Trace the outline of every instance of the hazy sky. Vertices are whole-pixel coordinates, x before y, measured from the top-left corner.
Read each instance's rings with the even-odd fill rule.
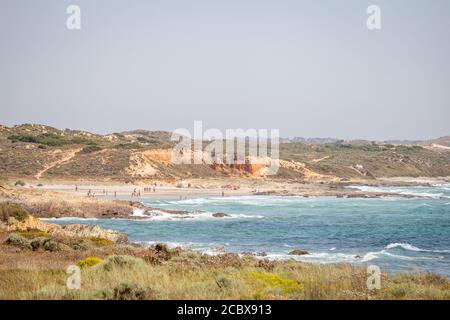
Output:
[[[338,0],[310,1],[218,0],[201,1],[181,0],[69,0],[0,0],[0,123],[8,126],[23,123],[41,123],[63,128],[82,129],[100,133],[114,132],[133,129],[168,130],[179,128],[193,129],[193,120],[203,120],[206,128],[279,128],[281,136],[291,136],[381,139],[423,139],[450,134],[450,1],[446,0]],[[66,28],[66,7],[71,4],[80,5],[82,13],[82,30],[72,32]],[[366,8],[372,4],[380,5],[382,12],[382,31],[369,31],[366,27]]]

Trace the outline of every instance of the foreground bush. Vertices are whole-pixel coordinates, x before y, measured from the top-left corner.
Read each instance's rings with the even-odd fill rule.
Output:
[[[367,273],[366,268],[347,265],[316,265],[297,262],[293,260],[281,261],[268,261],[249,256],[241,257],[231,254],[208,256],[188,251],[180,251],[167,260],[161,259],[159,264],[154,264],[144,258],[122,254],[112,255],[99,262],[91,256],[79,261],[79,265],[91,265],[81,269],[82,286],[80,290],[67,290],[66,283],[67,276],[65,269],[57,270],[36,269],[32,270],[0,270],[0,299],[106,299],[129,300],[156,299],[348,299],[450,299],[450,280],[446,277],[429,274],[405,274],[391,275],[383,274],[380,290],[369,290],[366,285]],[[165,256],[163,247],[159,252],[151,248],[135,248],[128,253],[141,255],[151,252],[155,257],[159,254]],[[94,250],[111,250],[110,246],[97,248]],[[61,257],[64,251],[58,251],[57,256]],[[22,251],[26,254],[39,254],[35,252],[28,253]],[[92,266],[90,261],[99,263]],[[19,242],[28,240],[22,237]]]
[[[103,296],[107,299],[118,300],[148,300],[153,298],[153,291],[149,288],[142,288],[134,284],[122,283],[114,288],[111,294],[107,293]]]
[[[0,221],[4,221],[4,222],[8,221],[9,218],[12,217],[19,221],[24,221],[25,219],[29,214],[27,211],[17,204],[13,203],[9,203],[8,202],[4,203],[0,203]]]
[[[5,243],[9,245],[19,247],[19,248],[32,250],[33,248],[31,245],[31,240],[28,239],[18,234],[14,233],[13,233],[11,234],[10,234]]]
[[[28,238],[17,233],[11,233],[8,237],[5,243],[9,245],[18,247],[22,249],[26,249],[36,251],[40,249],[47,251],[54,252],[60,250],[60,245],[55,241],[49,238],[45,237]]]
[[[104,238],[94,237],[92,237],[88,239],[96,245],[101,246],[110,245],[114,244],[114,241]]]

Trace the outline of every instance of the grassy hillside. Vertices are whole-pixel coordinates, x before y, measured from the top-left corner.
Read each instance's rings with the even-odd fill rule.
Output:
[[[223,176],[257,176],[259,172],[250,166],[214,167],[207,165],[175,165],[170,162],[171,149],[175,144],[170,138],[171,132],[138,130],[106,135],[101,135],[75,130],[60,130],[49,126],[26,124],[10,128],[0,125],[0,176],[17,178],[80,179],[134,181],[144,179],[165,179],[176,180],[186,178],[218,177]],[[357,143],[339,141],[331,144],[314,144],[302,142],[293,142],[281,143],[280,148],[281,167],[277,175],[270,178],[303,180],[312,177],[342,179],[360,178],[371,179],[378,177],[404,176],[411,177],[426,176],[430,177],[443,176],[450,176],[450,149],[444,148],[448,139],[444,137],[419,145],[395,145],[382,143],[378,144],[364,141]]]

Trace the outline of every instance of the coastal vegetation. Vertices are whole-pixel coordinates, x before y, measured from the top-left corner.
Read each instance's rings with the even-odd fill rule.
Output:
[[[127,255],[110,255],[106,252],[98,252],[102,257],[87,257],[72,263],[81,267],[81,290],[69,290],[66,286],[67,275],[64,268],[54,268],[48,256],[46,262],[47,266],[36,268],[31,265],[26,269],[6,268],[2,262],[0,273],[0,299],[117,299],[121,300],[138,299],[371,299],[450,299],[450,282],[447,278],[430,274],[413,274],[383,275],[381,289],[377,290],[366,289],[367,274],[364,268],[347,265],[314,265],[292,261],[272,261],[258,259],[252,256],[240,256],[233,254],[210,256],[178,249],[170,257],[161,255],[153,248],[125,248],[115,247],[112,252],[127,251]],[[43,255],[43,252],[17,252],[15,257],[35,255]],[[69,252],[59,253],[70,256]]]
[[[189,165],[172,166],[170,162],[171,151],[175,144],[171,139],[171,132],[139,130],[103,135],[74,130],[61,130],[44,125],[26,124],[9,128],[2,126],[0,132],[0,176],[24,179],[36,178],[61,179],[94,179],[98,181],[137,181],[145,179],[175,180],[189,178],[220,178],[225,176],[250,178],[261,176],[261,167],[246,165],[225,166],[204,164],[195,166]],[[450,151],[448,136],[438,139],[407,144],[358,140],[347,141],[339,140],[331,140],[325,143],[282,139],[280,146],[280,169],[276,175],[269,177],[275,180],[303,181],[353,179],[375,179],[379,177],[435,177],[450,176]]]
[[[118,242],[84,233],[75,234],[68,232],[51,233],[44,230],[29,228],[17,229],[24,223],[18,221],[24,211],[28,222],[35,221],[24,209],[18,210],[17,204],[1,204],[2,220],[0,227],[0,299],[106,299],[129,300],[154,299],[430,299],[450,299],[450,280],[446,277],[429,273],[382,274],[380,289],[369,290],[367,285],[368,275],[366,268],[343,264],[309,264],[291,260],[270,260],[250,254],[225,253],[216,255],[208,255],[180,248],[170,248],[164,244],[156,244],[150,247],[127,242]],[[81,290],[68,289],[66,285],[67,277],[66,268],[74,264],[81,268]],[[41,222],[43,228],[52,230],[52,224]]]
[[[364,141],[340,141],[332,143],[283,142],[280,146],[280,169],[277,175],[262,179],[257,170],[249,166],[171,165],[170,158],[173,143],[168,132],[152,132],[139,130],[108,135],[97,135],[82,131],[62,130],[40,125],[23,125],[10,128],[0,126],[0,299],[116,299],[120,300],[153,299],[450,299],[450,279],[436,274],[416,273],[382,274],[381,289],[368,290],[367,285],[368,274],[366,268],[345,264],[311,264],[290,260],[270,260],[261,255],[224,253],[213,256],[180,248],[170,248],[163,243],[147,247],[127,241],[127,235],[111,230],[103,230],[97,226],[77,225],[60,226],[43,222],[39,217],[129,218],[135,209],[142,209],[142,204],[133,201],[107,200],[52,191],[32,187],[42,185],[40,179],[71,181],[100,181],[115,182],[166,181],[175,185],[184,179],[198,178],[199,184],[213,183],[258,190],[255,194],[300,194],[304,197],[320,194],[341,197],[379,197],[384,195],[346,189],[350,181],[370,180],[377,182],[379,177],[431,177],[450,176],[450,152],[444,145],[448,139],[431,142],[424,142],[420,145],[402,145]],[[71,264],[81,267],[81,290],[71,290],[66,287],[67,269]],[[214,213],[216,219],[225,219],[226,213]],[[258,185],[262,180],[270,186],[264,189]],[[298,254],[308,254],[301,250],[292,250]]]

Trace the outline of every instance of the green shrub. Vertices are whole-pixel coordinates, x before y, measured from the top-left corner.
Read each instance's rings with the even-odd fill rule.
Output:
[[[25,219],[29,214],[28,212],[17,204],[13,203],[9,203],[7,202],[5,203],[0,203],[0,220],[3,221],[8,221],[9,218],[12,217],[21,222],[25,220]]]
[[[153,244],[152,249],[153,249],[159,254],[170,254],[170,251],[167,245],[163,243],[158,243],[154,245]]]
[[[69,247],[70,247],[75,250],[80,251],[86,250],[88,247],[84,240],[72,240],[68,243]]]
[[[159,257],[164,260],[169,260],[173,257],[179,255],[179,250],[176,249],[170,250],[166,244],[162,243],[158,243],[149,248],[154,251],[158,257]]]
[[[118,256],[113,256],[109,257],[104,261],[103,268],[107,271],[111,271],[115,268],[131,268],[135,266],[137,264],[143,260],[129,256],[126,256],[116,255]]]
[[[86,153],[91,153],[99,151],[103,150],[102,149],[102,148],[96,145],[89,145],[85,147],[80,151],[83,153],[88,154]]]
[[[43,184],[39,183],[38,185],[37,183],[37,187],[43,187]]]
[[[40,144],[39,149],[42,146],[51,146],[55,147],[73,144],[96,144],[96,142],[86,138],[77,137],[69,138],[67,136],[63,136],[51,133],[44,133],[36,135],[22,134],[18,134],[9,136],[8,139],[13,143],[21,142],[32,143]]]
[[[405,297],[407,293],[406,289],[401,287],[395,287],[391,292],[392,296],[397,299],[401,299]]]
[[[39,249],[44,247],[45,243],[48,239],[43,237],[36,237],[38,238],[31,239],[30,242],[33,252],[34,251],[40,250]]]
[[[112,300],[139,300],[154,299],[154,293],[152,289],[148,288],[142,288],[134,284],[123,283],[113,288]]]
[[[102,246],[114,244],[114,241],[110,240],[110,239],[95,237],[90,237],[89,240],[93,242],[95,245]]]
[[[59,250],[60,249],[59,244],[55,241],[50,239],[46,239],[46,241],[44,243],[44,249],[47,251],[54,252]]]
[[[221,277],[216,280],[216,282],[217,286],[222,289],[224,289],[231,288],[233,284],[232,280],[229,279],[224,277]]]
[[[127,149],[125,150],[134,149],[141,149],[142,147],[142,146],[136,143],[119,143],[114,146],[115,149]]]
[[[31,240],[28,239],[18,234],[14,233],[13,233],[9,235],[6,241],[6,244],[18,247],[23,249],[27,249],[32,250],[33,248],[31,244]]]
[[[36,143],[38,143],[38,141],[36,137],[29,135],[12,135],[8,137],[9,140],[14,143],[19,142]]]
[[[16,181],[15,186],[17,187],[18,186],[22,187],[26,185],[26,183],[21,180],[17,180],[19,181]]]
[[[40,237],[41,238],[50,238],[50,236],[48,233],[38,229],[35,229],[27,228],[27,230],[17,230],[14,232],[28,239],[32,239]]]
[[[86,268],[94,266],[102,262],[103,261],[101,258],[97,257],[87,257],[87,258],[80,260],[75,264],[81,268]]]
[[[34,238],[31,242],[31,246],[34,252],[41,248],[45,250],[46,251],[54,252],[59,250],[60,249],[59,244],[55,241],[51,239],[42,237]]]

